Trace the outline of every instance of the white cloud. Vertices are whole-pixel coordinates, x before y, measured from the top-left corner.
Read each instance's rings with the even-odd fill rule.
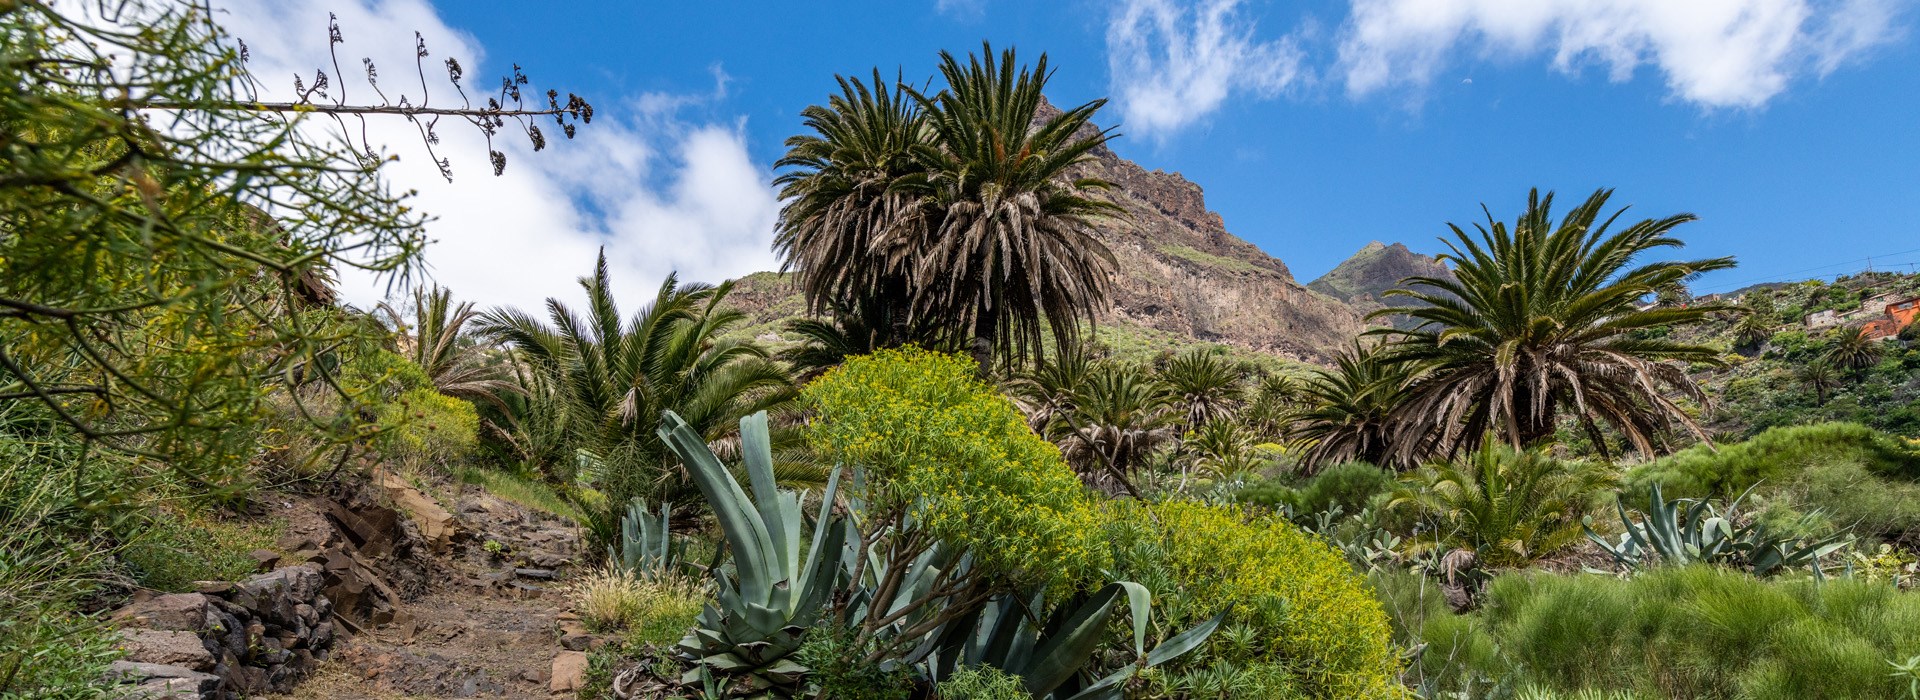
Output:
[[[1353,0],[1351,15],[1342,33],[1338,61],[1350,94],[1361,96],[1396,87],[1421,88],[1461,53],[1477,59],[1521,59],[1548,53],[1554,69],[1571,74],[1590,66],[1604,67],[1611,81],[1626,82],[1642,65],[1658,69],[1674,97],[1708,108],[1757,108],[1785,90],[1791,79],[1808,74],[1823,76],[1868,49],[1893,38],[1898,0]]]
[[[936,0],[936,10],[941,14],[956,18],[977,19],[984,13],[986,0]]]
[[[565,76],[533,75],[540,95],[547,85],[581,93],[595,102],[596,118],[569,142],[548,122],[549,147],[539,154],[511,127],[493,142],[509,158],[505,175],[493,177],[482,137],[465,123],[441,121],[438,153],[452,161],[454,183],[441,179],[412,125],[397,119],[369,119],[369,140],[401,158],[384,171],[398,190],[418,190],[415,206],[435,216],[426,253],[433,279],[483,306],[506,304],[536,312],[547,296],[579,299],[574,279],[591,271],[596,248],[605,246],[618,294],[635,309],[668,273],[678,270],[682,280],[715,281],[777,266],[769,247],[778,206],[767,170],[749,156],[741,121],[710,123],[685,117],[690,108],[708,106],[725,96],[727,75],[715,66],[712,94],[588,95]],[[452,55],[466,65],[468,92],[492,86],[497,69],[478,70],[482,48],[473,37],[446,25],[426,0],[216,0],[221,23],[250,46],[253,72],[273,90],[290,90],[294,73],[310,79],[316,67],[334,72],[327,53],[326,13],[338,13],[345,40],[339,57],[355,102],[372,96],[361,77],[360,57],[370,55],[381,69],[381,87],[397,101],[396,88],[418,100],[419,85],[412,63],[413,32],[420,31],[432,53],[426,68],[436,105],[452,96],[439,62]],[[378,300],[385,290],[368,276],[348,274],[340,285],[347,300],[364,306]]]
[[[1123,116],[1128,133],[1160,138],[1193,124],[1215,110],[1234,93],[1274,96],[1303,78],[1303,54],[1294,35],[1270,41],[1255,40],[1255,22],[1240,12],[1241,0],[1202,0],[1190,8],[1171,0],[1127,0],[1120,5],[1108,25],[1107,40],[1112,94]]]

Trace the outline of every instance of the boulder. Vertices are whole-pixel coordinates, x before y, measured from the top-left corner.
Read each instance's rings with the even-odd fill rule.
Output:
[[[588,666],[588,654],[578,651],[562,651],[553,659],[549,684],[550,692],[577,692],[585,683],[585,677]]]
[[[125,697],[149,700],[195,700],[212,696],[218,691],[222,679],[218,676],[177,666],[116,660],[109,668],[106,675],[110,681],[136,686]]]
[[[206,623],[209,600],[206,595],[198,593],[163,594],[125,607],[113,613],[113,618],[124,627],[135,627],[159,630],[172,630],[198,632],[204,629]]]
[[[133,628],[122,631],[122,647],[126,652],[126,659],[133,662],[182,667],[195,671],[208,671],[215,666],[216,660],[203,643],[199,634],[187,631],[143,629]]]
[[[436,551],[445,549],[456,533],[455,517],[432,499],[398,475],[382,470],[375,475],[377,482],[397,507],[416,523],[424,540]]]

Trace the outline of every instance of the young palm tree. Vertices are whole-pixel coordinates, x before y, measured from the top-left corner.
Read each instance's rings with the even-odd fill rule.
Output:
[[[749,341],[722,338],[726,331],[744,321],[743,313],[722,305],[731,285],[680,284],[673,275],[663,282],[651,304],[624,322],[610,288],[604,251],[592,276],[579,280],[589,300],[584,318],[555,298],[547,301],[550,326],[519,310],[500,309],[483,316],[483,330],[518,353],[554,387],[553,396],[563,403],[570,438],[590,455],[592,478],[607,495],[616,516],[633,497],[648,496],[657,501],[674,501],[692,495],[670,452],[655,433],[661,412],[672,409],[711,442],[731,436],[741,417],[787,404],[796,396],[788,375],[761,347]]]
[[[1458,459],[1431,464],[1404,480],[1408,486],[1395,492],[1388,508],[1410,507],[1433,526],[1437,537],[1453,546],[1473,549],[1483,563],[1494,566],[1525,564],[1582,539],[1582,518],[1592,509],[1596,495],[1612,491],[1614,477],[1604,466],[1585,462],[1562,462],[1537,451],[1520,451],[1489,441],[1477,450]]]
[[[1643,331],[1694,323],[1728,307],[1707,303],[1641,309],[1639,300],[1671,289],[1701,273],[1733,267],[1732,258],[1638,263],[1642,256],[1657,249],[1682,246],[1671,230],[1695,217],[1685,213],[1612,230],[1624,209],[1600,218],[1612,191],[1601,189],[1555,224],[1551,218],[1553,194],[1530,193],[1527,206],[1512,228],[1491,218],[1473,236],[1450,223],[1455,238],[1441,259],[1453,265],[1456,279],[1410,278],[1413,289],[1388,291],[1419,303],[1378,313],[1409,315],[1418,325],[1411,330],[1383,329],[1394,361],[1417,364],[1422,372],[1396,413],[1397,448],[1404,459],[1435,435],[1446,453],[1472,447],[1490,432],[1513,446],[1531,445],[1554,433],[1561,415],[1571,413],[1592,433],[1604,422],[1625,436],[1640,452],[1652,454],[1654,437],[1676,423],[1706,439],[1698,425],[1671,397],[1676,394],[1706,403],[1706,395],[1687,375],[1685,363],[1720,364],[1714,348],[1647,336]]]
[[[914,299],[919,316],[938,319],[972,349],[986,372],[996,356],[1017,360],[1040,347],[1044,324],[1062,346],[1071,343],[1107,302],[1112,254],[1091,229],[1095,220],[1123,213],[1117,205],[1087,196],[1109,184],[1096,179],[1068,179],[1066,170],[1091,158],[1091,153],[1113,137],[1109,131],[1093,131],[1088,124],[1105,100],[1096,100],[1041,120],[1042,93],[1052,73],[1044,53],[1032,68],[1020,67],[1011,48],[995,57],[989,45],[965,63],[942,51],[940,70],[947,87],[933,96],[908,88],[925,113],[934,136],[934,147],[917,149],[926,173],[912,178],[934,213],[926,244],[914,269]]]
[[[489,361],[486,347],[476,342],[466,331],[467,324],[479,316],[471,302],[453,304],[450,290],[436,286],[429,290],[422,286],[412,292],[413,307],[412,322],[400,311],[384,301],[375,307],[391,324],[400,353],[421,369],[442,394],[476,402],[485,401],[501,407],[502,395],[516,391],[518,387],[507,377],[503,366]]]
[[[1185,424],[1191,429],[1215,420],[1229,417],[1240,407],[1244,394],[1242,383],[1244,375],[1241,369],[1220,355],[1206,349],[1194,349],[1173,358],[1159,373],[1160,380],[1174,394],[1184,413]]]
[[[1868,336],[1864,327],[1835,328],[1830,334],[1831,344],[1822,355],[1822,361],[1834,367],[1857,371],[1877,364],[1884,353],[1884,347],[1881,341]]]
[[[1315,369],[1313,375],[1298,385],[1301,408],[1295,413],[1290,438],[1307,444],[1301,456],[1302,467],[1309,471],[1344,462],[1363,461],[1384,467],[1407,468],[1428,455],[1424,448],[1408,454],[1395,450],[1396,432],[1391,412],[1406,400],[1408,387],[1414,377],[1411,364],[1387,361],[1378,346],[1367,347],[1358,343],[1336,357],[1333,369]]]
[[[925,173],[918,152],[931,146],[933,135],[917,102],[906,95],[904,88],[889,87],[876,69],[870,86],[857,78],[837,77],[841,90],[825,106],[815,105],[801,111],[810,133],[787,139],[788,152],[775,165],[788,170],[774,180],[786,202],[776,225],[775,248],[795,277],[812,314],[833,311],[844,325],[856,325],[880,333],[881,344],[890,345],[915,339],[906,333],[912,307],[914,265],[928,243],[929,212],[920,193],[900,186],[905,179]],[[863,318],[846,318],[855,311]]]

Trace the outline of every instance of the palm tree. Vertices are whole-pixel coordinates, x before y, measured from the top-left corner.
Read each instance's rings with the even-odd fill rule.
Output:
[[[1388,508],[1411,507],[1433,526],[1438,539],[1453,546],[1473,549],[1483,563],[1496,566],[1528,563],[1582,539],[1582,518],[1589,513],[1596,495],[1612,491],[1614,477],[1603,465],[1584,462],[1560,462],[1538,451],[1518,451],[1490,440],[1475,451],[1459,459],[1431,464],[1405,479],[1406,487],[1395,491]]]
[[[1815,392],[1817,405],[1824,406],[1832,390],[1839,385],[1839,377],[1832,364],[1823,359],[1800,365],[1795,371],[1795,377]]]
[[[1160,379],[1175,396],[1183,411],[1185,423],[1190,429],[1232,415],[1241,404],[1244,394],[1242,383],[1244,375],[1240,369],[1215,352],[1200,347],[1174,357],[1159,373]]]
[[[930,214],[918,192],[902,187],[902,181],[925,173],[919,152],[930,147],[933,135],[918,104],[900,88],[891,88],[876,69],[870,86],[857,78],[837,77],[841,93],[802,111],[806,126],[814,133],[789,137],[787,153],[775,165],[788,170],[774,180],[786,202],[776,225],[774,248],[783,258],[783,270],[792,269],[811,313],[833,312],[843,323],[877,331],[883,344],[890,345],[915,339],[905,333],[912,308],[914,266],[926,245]],[[848,319],[849,312],[857,312],[862,318]]]
[[[1750,308],[1742,309],[1740,317],[1731,328],[1738,348],[1756,348],[1771,338],[1773,333],[1770,315],[1764,315]]]
[[[1301,455],[1302,468],[1313,472],[1325,466],[1355,461],[1365,461],[1382,467],[1407,468],[1426,456],[1424,449],[1408,453],[1396,450],[1396,425],[1392,419],[1393,410],[1407,400],[1407,390],[1413,379],[1412,365],[1387,361],[1378,346],[1368,347],[1358,343],[1336,356],[1333,369],[1317,369],[1299,385],[1299,400],[1304,406],[1296,412],[1290,438],[1307,444]]]
[[[1082,344],[1076,343],[1059,348],[1052,358],[1040,357],[1034,367],[1018,374],[1007,386],[1007,392],[1028,417],[1030,427],[1043,435],[1068,412],[1076,410],[1075,400],[1096,365],[1089,350]]]
[[[1301,407],[1302,390],[1301,381],[1292,376],[1281,374],[1272,374],[1261,377],[1254,388],[1252,396],[1238,417],[1259,440],[1275,440],[1288,430],[1296,411]]]
[[[746,318],[740,311],[721,305],[732,285],[681,284],[671,274],[661,285],[651,304],[624,322],[611,292],[604,250],[593,275],[579,280],[589,300],[584,318],[555,298],[547,300],[548,324],[514,308],[495,310],[482,317],[484,332],[513,349],[553,386],[553,397],[564,405],[568,435],[594,466],[588,475],[605,493],[616,519],[630,499],[644,495],[658,501],[683,500],[692,495],[674,459],[655,432],[661,412],[672,409],[711,442],[731,436],[742,416],[787,405],[796,395],[786,371],[754,342],[721,337]]]
[[[989,45],[965,64],[943,51],[940,70],[947,87],[934,95],[907,88],[926,114],[936,147],[918,149],[925,174],[911,178],[935,215],[913,277],[917,315],[936,319],[972,349],[985,373],[996,356],[1018,360],[1040,347],[1044,324],[1063,347],[1077,338],[1082,320],[1092,324],[1096,311],[1106,306],[1113,255],[1091,229],[1095,220],[1123,213],[1117,205],[1087,195],[1110,184],[1093,178],[1069,179],[1066,172],[1112,138],[1111,132],[1093,130],[1089,122],[1105,101],[1099,99],[1042,119],[1043,91],[1051,73],[1044,53],[1032,68],[1020,67],[1011,48],[995,58]]]
[[[1146,461],[1148,455],[1177,436],[1173,425],[1177,417],[1171,409],[1171,397],[1162,386],[1136,369],[1104,361],[1094,367],[1073,397],[1073,410],[1060,413],[1053,432],[1064,453],[1090,484],[1113,492],[1115,485],[1129,492],[1134,491],[1128,476]]]
[[[1838,368],[1856,371],[1878,364],[1884,352],[1884,346],[1879,340],[1869,337],[1864,327],[1835,328],[1830,334],[1831,343],[1822,356],[1821,361]]]
[[[399,352],[422,370],[442,394],[475,402],[485,401],[503,407],[501,395],[519,390],[518,386],[507,377],[501,364],[489,362],[486,347],[476,342],[466,331],[466,325],[479,316],[471,302],[453,304],[450,290],[437,286],[430,289],[419,287],[412,292],[412,321],[390,304],[381,301],[376,307],[392,326]]]
[[[1641,453],[1652,454],[1654,436],[1676,422],[1706,440],[1698,424],[1669,396],[1673,393],[1705,403],[1707,396],[1687,375],[1685,363],[1721,364],[1714,348],[1652,337],[1646,331],[1698,322],[1727,306],[1707,303],[1640,309],[1639,300],[1668,290],[1704,272],[1733,267],[1732,258],[1636,263],[1648,251],[1683,245],[1670,232],[1695,217],[1689,214],[1644,220],[1612,232],[1624,209],[1600,219],[1612,190],[1600,189],[1555,225],[1551,217],[1552,194],[1530,193],[1527,207],[1511,229],[1490,215],[1475,237],[1450,224],[1455,239],[1441,259],[1453,265],[1455,279],[1409,278],[1410,290],[1391,290],[1387,294],[1411,297],[1417,304],[1377,312],[1411,316],[1416,327],[1373,331],[1390,338],[1393,361],[1415,363],[1422,372],[1396,413],[1403,459],[1435,435],[1446,453],[1469,449],[1490,433],[1515,446],[1531,445],[1553,433],[1563,412],[1571,412],[1591,434],[1604,422],[1623,434]]]

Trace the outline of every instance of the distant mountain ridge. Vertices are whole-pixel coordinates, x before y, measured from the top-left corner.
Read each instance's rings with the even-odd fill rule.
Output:
[[[1368,313],[1387,307],[1414,304],[1414,300],[1386,295],[1389,290],[1406,288],[1401,281],[1411,277],[1454,278],[1450,269],[1435,257],[1414,253],[1401,243],[1385,244],[1375,240],[1325,274],[1309,283],[1309,288],[1341,300],[1362,313]],[[1403,315],[1395,315],[1386,320],[1399,327],[1407,328],[1414,324],[1413,320]]]

